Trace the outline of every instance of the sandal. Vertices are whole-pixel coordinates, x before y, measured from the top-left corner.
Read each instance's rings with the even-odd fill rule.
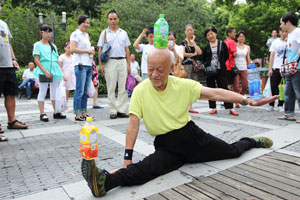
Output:
[[[296,121],[295,117],[292,117],[284,115],[277,118],[280,120],[284,120],[291,121]]]
[[[4,133],[4,129],[3,131],[2,127],[0,123],[0,134]]]
[[[87,121],[85,119],[80,116],[81,117],[77,118],[75,116],[75,121]]]
[[[8,138],[2,135],[0,135],[0,142],[4,142],[8,141]]]
[[[12,121],[14,122],[8,122],[8,124],[7,128],[10,129],[26,129],[28,128],[28,124],[27,126],[26,124],[21,122],[17,120]]]

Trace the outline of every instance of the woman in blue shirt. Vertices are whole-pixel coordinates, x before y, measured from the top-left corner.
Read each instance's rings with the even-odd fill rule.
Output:
[[[34,44],[33,53],[34,61],[38,67],[35,69],[34,74],[39,79],[40,85],[39,83],[38,105],[40,112],[40,120],[46,122],[50,121],[44,111],[44,103],[47,92],[48,87],[50,84],[50,98],[54,111],[53,118],[58,119],[64,119],[67,117],[61,113],[56,113],[55,108],[56,94],[56,90],[58,89],[61,79],[62,81],[63,74],[58,64],[58,54],[57,47],[49,41],[51,37],[52,32],[52,28],[47,24],[43,24],[40,28],[41,40]]]

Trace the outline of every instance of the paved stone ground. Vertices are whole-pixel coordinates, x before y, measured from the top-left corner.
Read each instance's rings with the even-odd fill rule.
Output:
[[[50,119],[49,123],[39,122],[39,114],[36,100],[17,100],[17,107],[16,111],[18,119],[27,123],[30,125],[29,130],[37,130],[44,128],[51,130],[55,127],[61,127],[61,130],[48,134],[38,134],[28,137],[24,136],[23,131],[7,130],[6,127],[7,121],[5,110],[3,106],[3,97],[0,100],[0,122],[5,129],[5,135],[9,138],[14,132],[21,135],[15,139],[12,139],[7,142],[0,143],[0,199],[9,199],[16,198],[60,187],[66,184],[83,180],[80,170],[80,164],[81,158],[79,152],[79,130],[65,131],[65,127],[69,125],[83,125],[83,122],[74,122],[74,115],[68,113],[68,119],[64,120],[53,120],[52,115],[50,102],[46,100],[46,111]],[[230,116],[226,110],[219,109],[217,115],[213,116],[209,115],[207,111],[203,111],[200,115],[193,114],[192,117],[195,122],[206,131],[228,142],[233,142],[243,137],[248,137],[272,130],[272,127],[283,127],[295,122],[281,121],[275,119],[281,114],[277,111],[269,112],[265,111],[266,106],[259,108],[242,107],[236,110],[240,112],[240,117]],[[115,142],[110,138],[103,136],[100,128],[99,155],[97,159],[97,164],[108,171],[122,167],[123,159],[124,146]],[[96,118],[96,122],[111,121],[113,125],[107,125],[107,127],[124,134],[126,133],[127,123],[114,124],[114,120],[109,120],[109,110],[107,106],[108,102],[106,98],[99,98],[100,104],[106,107],[100,110],[88,109],[88,113]],[[141,127],[139,132],[138,139],[152,146],[154,138],[149,135],[145,129],[143,122],[141,122]],[[300,141],[286,147],[285,150],[300,153]],[[196,109],[205,109],[209,106],[206,101],[198,101],[192,106]],[[134,163],[141,159],[145,156],[135,151],[134,156]],[[295,117],[300,118],[300,114],[298,109]],[[89,99],[89,107],[91,107],[91,99]],[[250,124],[247,122],[254,122],[258,124]],[[71,106],[72,98],[69,103]]]

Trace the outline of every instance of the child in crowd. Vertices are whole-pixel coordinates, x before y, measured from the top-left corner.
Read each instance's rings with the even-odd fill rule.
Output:
[[[65,86],[66,90],[66,101],[68,101],[68,96],[69,98],[70,91],[75,90],[75,84],[76,80],[75,79],[75,74],[74,69],[73,58],[70,49],[70,42],[68,41],[64,46],[65,53],[59,56],[58,61],[58,63],[64,75],[63,79],[64,79]],[[70,111],[68,107],[66,111],[67,112],[69,112]]]
[[[147,57],[150,50],[154,48],[153,45],[154,34],[153,33],[154,29],[152,28],[145,29],[147,28],[145,28],[136,40],[133,45],[137,52],[142,52],[141,70],[142,74],[142,80],[144,80],[148,78],[147,63]],[[148,39],[148,44],[140,44],[140,42],[143,37],[146,37],[147,41]]]

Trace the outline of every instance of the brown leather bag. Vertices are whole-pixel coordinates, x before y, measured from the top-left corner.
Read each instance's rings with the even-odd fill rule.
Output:
[[[178,63],[174,65],[174,76],[181,78],[186,78],[187,76],[187,74],[184,67],[181,63]]]

